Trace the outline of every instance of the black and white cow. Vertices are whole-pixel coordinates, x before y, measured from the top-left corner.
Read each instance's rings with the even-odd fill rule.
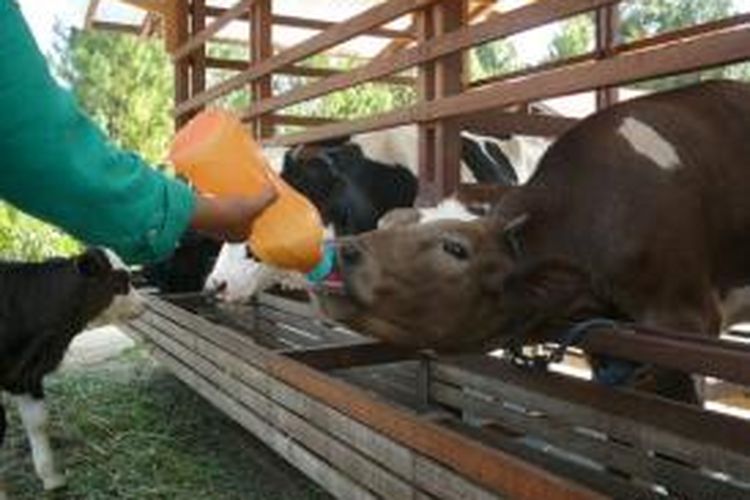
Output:
[[[41,263],[0,263],[0,390],[10,393],[15,399],[30,442],[35,469],[46,490],[57,488],[64,484],[64,478],[56,468],[47,432],[47,413],[44,402],[43,378],[58,367],[72,339],[85,328],[129,319],[139,314],[143,308],[143,301],[131,286],[129,272],[121,260],[110,250],[94,248],[75,258],[54,259]],[[0,447],[3,440],[6,423],[4,409],[0,403]]]

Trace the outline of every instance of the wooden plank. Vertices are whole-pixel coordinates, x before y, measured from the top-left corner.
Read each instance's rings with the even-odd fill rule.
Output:
[[[414,463],[415,473],[414,475],[416,484],[438,498],[449,500],[494,500],[499,498],[497,495],[467,482],[449,470],[447,470],[431,460],[423,457],[417,456]]]
[[[397,18],[413,10],[433,3],[438,0],[391,0],[386,3],[377,5],[363,13],[353,17],[344,22],[335,24],[323,32],[290,48],[259,64],[255,65],[243,72],[230,78],[206,91],[193,97],[189,102],[182,103],[175,108],[174,114],[180,115],[236,89],[254,80],[272,73],[279,69],[293,64],[312,55],[319,53],[359,35],[368,30]]]
[[[316,117],[282,114],[276,114],[268,116],[268,119],[275,125],[299,126],[304,127],[318,126],[328,124],[335,123],[341,120],[330,118]]]
[[[384,363],[414,358],[417,354],[413,351],[398,348],[381,342],[367,341],[359,344],[328,347],[285,353],[290,358],[320,370],[329,370]]]
[[[432,124],[417,123],[417,136],[418,182],[419,190],[416,206],[434,206],[440,198],[435,188],[436,164],[435,130]],[[417,81],[417,102],[423,104],[433,100],[435,96],[435,63],[430,58],[418,66]],[[419,47],[429,42],[435,37],[434,9],[426,8],[416,14],[415,19]],[[384,58],[379,61],[373,61],[367,67],[371,68],[377,64],[382,64]],[[356,73],[351,77],[356,78]]]
[[[252,6],[251,20],[250,47],[251,61],[253,65],[259,64],[273,56],[272,27],[272,0],[257,0]],[[252,102],[259,102],[272,97],[272,76],[270,74],[251,82]],[[264,115],[257,115],[254,120],[254,137],[264,138],[272,136],[274,132],[274,124]]]
[[[152,318],[134,321],[134,325],[144,335],[154,337],[155,341],[188,364],[211,377],[215,375],[216,370],[202,361],[201,356],[209,360],[221,372],[237,378],[238,382],[214,380],[223,390],[227,390],[254,411],[262,411],[262,415],[270,414],[275,425],[311,448],[318,455],[322,455],[330,463],[346,465],[345,470],[353,463],[358,465],[359,477],[371,478],[360,481],[364,484],[390,482],[389,488],[397,490],[405,488],[401,479],[394,483],[388,478],[383,478],[379,468],[368,470],[368,464],[363,464],[361,458],[322,440],[320,432],[329,433],[335,441],[346,444],[409,482],[414,476],[413,465],[415,458],[410,451],[301,393],[269,377],[231,352],[224,351],[205,339],[191,338],[192,333],[163,323],[155,329],[149,326]],[[452,484],[461,491],[471,491],[478,489],[457,476]],[[385,493],[383,488],[374,487],[375,491],[380,492],[386,498],[407,498],[401,494],[394,496]],[[272,399],[270,403],[263,399],[259,394]],[[307,428],[305,422],[313,424],[316,428]],[[260,394],[249,393],[248,388],[255,390]],[[273,407],[280,404],[285,408]],[[448,470],[443,474],[451,475]],[[308,436],[308,441],[302,438]]]
[[[243,358],[270,376],[275,378],[314,399],[401,444],[405,445],[491,491],[504,492],[517,498],[539,499],[578,498],[602,498],[588,488],[578,486],[516,458],[467,439],[434,423],[374,400],[362,391],[291,360],[261,349],[244,350],[236,348],[235,352],[243,352]],[[243,342],[233,331],[219,327],[157,299],[150,299],[149,308],[168,315],[172,320],[190,327],[192,331],[208,333],[213,331],[218,334],[210,336],[216,342],[226,342],[233,338]]]
[[[189,61],[182,60],[174,64],[174,95],[175,106],[190,99],[190,70]],[[175,4],[174,33],[177,43],[184,43],[188,36],[188,13],[187,1],[180,0]],[[175,117],[175,129],[179,129],[188,121],[189,116]]]
[[[137,35],[140,31],[140,26],[131,24],[114,22],[93,20],[91,24],[92,29],[102,31]]]
[[[281,15],[275,15],[272,19],[273,25],[285,26],[320,31],[324,31],[328,29],[336,23],[315,19]],[[362,33],[365,35],[386,38],[409,38],[414,35],[407,30],[401,30],[377,27]],[[209,15],[212,17],[219,17],[227,10],[220,7],[209,7]],[[248,16],[244,15],[238,18],[238,20],[248,20]]]
[[[328,435],[315,427],[302,418],[276,404],[262,393],[235,377],[244,370],[242,361],[235,357],[234,377],[227,370],[227,365],[212,362],[211,358],[217,354],[216,349],[205,344],[200,355],[182,345],[176,340],[155,329],[146,327],[140,331],[163,350],[170,353],[190,367],[198,374],[221,388],[267,423],[290,437],[352,479],[380,496],[387,498],[408,498],[413,492],[412,487],[401,479],[354,451],[336,438],[336,434]],[[271,387],[272,381],[266,387]]]
[[[319,484],[335,497],[341,499],[374,500],[378,497],[352,481],[314,454],[284,434],[277,431],[215,385],[202,378],[177,359],[161,349],[156,349],[151,352],[159,362],[166,366],[179,378],[199,394],[230,418],[249,431],[268,446],[314,481]]]
[[[191,93],[194,94],[199,93],[205,90],[206,82],[206,49],[205,44],[195,48],[190,57],[191,69],[191,82],[192,80]],[[205,28],[206,24],[206,0],[192,0],[191,33],[193,34],[202,32]]]
[[[443,119],[434,124],[435,170],[435,186],[433,192],[442,199],[452,194],[460,182],[460,168],[462,152],[461,133],[460,122],[450,119]],[[435,60],[435,69],[434,89],[435,100],[459,94],[463,91],[464,83],[464,56],[462,52],[453,52]],[[465,23],[467,12],[467,0],[454,0],[450,2],[443,2],[433,6],[433,18],[435,38],[437,40],[461,29]]]
[[[477,45],[508,36],[548,23],[562,17],[570,16],[603,5],[612,3],[617,0],[549,0],[544,2],[537,2],[475,25],[467,26],[439,36],[435,35],[421,35],[420,43],[414,47],[402,50],[387,58],[381,58],[359,68],[294,90],[250,108],[249,115],[281,109],[294,104],[404,70],[413,66],[437,59]],[[432,18],[423,23],[434,23],[436,19]],[[455,3],[443,4],[455,9]],[[423,27],[417,29],[424,31]]]
[[[713,376],[727,381],[750,385],[750,346],[712,337],[705,337],[698,335],[673,333],[647,329],[643,327],[631,328],[623,327],[616,330],[608,329],[595,329],[581,341],[580,347],[590,353],[615,355],[621,358],[652,363],[664,367],[686,372]]]
[[[480,427],[472,427],[456,421],[449,420],[443,423],[448,427],[487,444],[498,448],[544,468],[556,474],[566,477],[597,490],[605,492],[611,498],[625,499],[656,500],[665,497],[644,489],[643,485],[638,486],[630,482],[629,478],[616,475],[600,468],[583,467],[579,464],[563,460],[559,457],[537,447],[530,446],[521,440],[519,436],[495,424]]]
[[[238,18],[240,14],[248,11],[256,0],[239,0],[234,6],[227,10],[219,17],[201,31],[193,34],[188,40],[177,48],[172,55],[172,61],[176,63],[184,58],[198,48],[205,45],[213,36],[230,23]],[[207,10],[204,10],[204,14],[207,14]]]
[[[689,466],[655,455],[649,456],[650,450],[631,446],[627,443],[609,439],[600,433],[587,432],[585,420],[565,422],[556,418],[554,413],[545,413],[534,407],[524,407],[526,401],[509,399],[501,401],[471,388],[466,390],[436,381],[430,391],[436,401],[467,411],[480,419],[490,419],[508,428],[544,441],[557,448],[572,453],[570,460],[574,461],[581,456],[609,469],[615,470],[627,476],[633,476],[650,483],[666,486],[671,493],[683,498],[741,498],[750,492],[705,474],[694,466]]]
[[[619,19],[619,6],[614,5],[610,5],[597,9],[596,14],[596,50],[599,58],[604,58],[611,57],[615,44],[618,43],[618,37],[620,24]],[[603,109],[617,102],[618,98],[618,92],[617,88],[611,87],[598,88],[596,92],[597,109]]]
[[[524,78],[498,82],[463,94],[409,107],[363,119],[319,127],[300,133],[285,135],[266,142],[267,145],[284,146],[317,141],[335,137],[394,127],[413,122],[425,122],[493,108],[502,108],[510,105],[581,92],[592,88],[620,85],[648,79],[738,62],[750,58],[750,27],[745,26],[697,36],[674,43],[652,46],[640,50],[626,51],[615,57],[599,61],[590,61],[569,65],[553,70],[531,74]]]
[[[89,0],[84,19],[84,29],[91,29],[93,25],[100,2],[100,0]]]
[[[750,423],[632,391],[616,390],[554,374],[540,375],[520,370],[494,358],[473,356],[441,361],[433,364],[432,376],[436,380],[472,387],[502,399],[523,400],[527,407],[544,411],[572,423],[579,422],[590,428],[643,449],[656,451],[688,463],[700,464],[711,469],[750,479],[750,439],[738,439],[737,436],[750,436]]]

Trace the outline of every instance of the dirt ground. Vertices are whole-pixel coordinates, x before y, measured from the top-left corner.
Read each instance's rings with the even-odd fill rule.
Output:
[[[8,404],[10,424],[5,446],[0,451],[0,476],[8,486],[9,500],[48,498],[73,499],[328,499],[328,495],[241,428],[225,417],[149,358],[145,351],[115,329],[97,331],[78,338],[61,370],[47,379],[47,398],[51,413],[51,433],[58,460],[68,478],[68,486],[62,491],[44,495],[34,474],[27,443],[14,408]]]

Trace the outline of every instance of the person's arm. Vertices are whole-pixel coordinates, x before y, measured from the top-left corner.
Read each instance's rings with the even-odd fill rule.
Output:
[[[15,2],[8,0],[0,0],[0,149],[0,196],[22,210],[58,226],[87,243],[109,246],[132,264],[162,259],[173,251],[180,237],[189,225],[200,231],[237,242],[247,236],[252,220],[274,197],[267,193],[258,200],[208,199],[196,196],[188,186],[153,169],[139,157],[114,146],[94,123],[79,109],[71,95],[57,84],[50,73]]]
[[[196,201],[195,208],[190,225],[195,230],[217,239],[235,242],[240,242],[247,239],[251,223],[259,214],[277,198],[277,193],[274,187],[270,185],[257,196],[251,198],[247,197],[233,196],[214,198],[199,196]]]

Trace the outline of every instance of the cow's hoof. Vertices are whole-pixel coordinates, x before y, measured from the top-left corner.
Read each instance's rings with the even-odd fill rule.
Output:
[[[60,474],[54,474],[47,478],[43,479],[43,486],[45,491],[51,491],[59,489],[65,487],[66,481],[64,475]]]

